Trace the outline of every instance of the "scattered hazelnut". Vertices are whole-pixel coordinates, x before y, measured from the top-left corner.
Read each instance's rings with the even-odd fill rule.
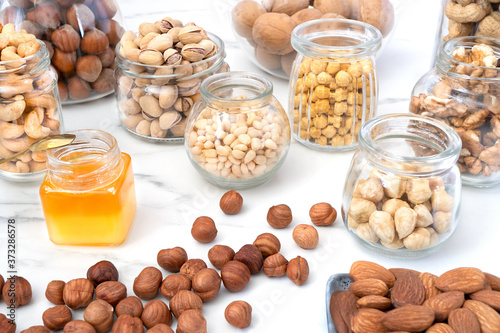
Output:
[[[235,327],[242,329],[246,328],[250,325],[252,317],[252,308],[250,304],[244,301],[234,301],[226,307],[224,315],[228,323]]]
[[[267,216],[267,220],[271,227],[278,229],[284,228],[290,224],[292,220],[292,213],[290,207],[284,204],[281,204],[276,206],[272,206],[269,210]]]
[[[173,315],[177,318],[185,311],[191,309],[195,309],[201,311],[203,306],[203,302],[199,296],[195,293],[189,290],[181,290],[175,295],[174,295],[170,301],[170,309]]]
[[[94,292],[94,287],[90,280],[83,278],[79,278],[77,279],[73,279],[66,283],[63,290],[63,299],[65,304],[69,307],[73,309],[77,309],[82,307],[86,307],[92,301]]]
[[[45,294],[47,300],[56,305],[62,305],[64,304],[63,295],[63,290],[65,285],[65,281],[55,280],[48,283]]]
[[[332,224],[335,222],[337,215],[337,211],[328,203],[319,203],[312,206],[309,212],[309,215],[313,224],[319,226],[327,226]]]
[[[0,273],[0,291],[2,290],[4,283],[5,282],[3,277]]]
[[[251,274],[255,274],[259,272],[263,265],[263,257],[261,251],[255,245],[245,244],[239,251],[235,253],[234,259],[243,263],[250,269]]]
[[[191,290],[191,280],[187,276],[180,274],[173,274],[165,277],[161,285],[160,291],[163,297],[169,300],[176,294],[181,290]]]
[[[294,240],[301,248],[306,249],[312,249],[316,247],[319,241],[318,231],[313,226],[304,224],[300,224],[295,227],[293,231],[292,236]]]
[[[248,283],[250,279],[251,275],[250,269],[243,263],[239,261],[233,260],[225,264],[221,269],[221,275],[222,281],[226,289],[231,292],[237,292],[245,288]]]
[[[42,320],[44,325],[51,330],[62,330],[67,323],[71,321],[72,317],[71,310],[67,306],[63,305],[58,305],[56,306],[45,310],[42,316]]]
[[[254,245],[260,250],[264,258],[277,253],[281,250],[281,245],[279,239],[274,235],[270,233],[263,233],[257,237],[253,244]]]
[[[106,35],[101,31],[97,29],[93,28],[85,33],[81,41],[81,46],[80,44],[81,49],[84,53],[91,54],[98,54],[104,51],[109,45],[109,41]]]
[[[174,333],[173,329],[168,325],[164,324],[158,324],[154,326],[147,331],[149,333]]]
[[[232,215],[236,214],[241,210],[243,202],[243,199],[241,195],[237,192],[233,190],[227,192],[221,197],[219,205],[222,211],[226,214]]]
[[[127,297],[127,290],[126,286],[122,283],[118,281],[107,281],[98,285],[95,290],[96,295],[96,299],[101,299],[105,301],[114,307],[122,300]]]
[[[128,296],[122,300],[116,305],[115,310],[117,317],[127,314],[133,317],[139,317],[142,315],[143,309],[143,305],[140,299],[135,296]]]
[[[84,80],[89,82],[93,82],[97,80],[100,74],[102,69],[102,65],[101,61],[98,56],[92,55],[88,55],[79,57],[76,63],[76,72],[78,76]]]
[[[286,272],[289,279],[297,285],[299,286],[305,283],[308,278],[309,272],[309,267],[306,259],[299,256],[289,261]]]
[[[64,327],[64,333],[96,333],[96,332],[93,326],[85,321],[81,320],[74,320],[67,323]]]
[[[10,306],[12,305],[17,308],[18,307],[27,304],[31,299],[32,295],[32,291],[30,283],[22,277],[18,276],[13,276],[7,279],[3,285],[2,291],[2,295],[5,303]]]
[[[90,267],[87,272],[87,279],[92,282],[93,285],[96,286],[103,282],[108,281],[118,281],[119,275],[118,271],[114,265],[114,264],[107,260],[103,260]]]
[[[11,321],[11,319],[5,317],[5,315],[1,314],[0,315],[0,332],[5,333],[15,333],[16,331],[16,324]]]
[[[175,247],[168,249],[160,250],[157,256],[157,261],[160,267],[172,273],[177,273],[180,269],[183,264],[189,259],[186,252],[183,248],[179,247]]]
[[[172,316],[170,311],[167,305],[163,301],[159,300],[152,300],[147,303],[144,307],[141,317],[143,323],[145,327],[149,329],[158,324],[163,324],[170,325],[172,321]]]
[[[32,326],[20,332],[23,333],[51,333],[50,329],[45,326],[41,325],[36,325],[38,326]],[[3,329],[2,332],[4,332]],[[1,325],[0,328],[1,330]]]
[[[280,277],[285,275],[287,270],[288,260],[284,256],[279,253],[270,256],[265,259],[263,266],[263,270],[266,276],[271,277]]]
[[[190,309],[185,311],[179,316],[176,331],[178,333],[207,333],[207,324],[206,320],[203,316],[199,310]]]
[[[220,289],[221,283],[221,278],[215,270],[211,268],[206,268],[201,270],[195,274],[192,280],[192,289],[202,300],[204,302],[210,301],[216,297]]]
[[[207,268],[207,266],[205,262],[201,259],[189,259],[181,266],[180,270],[180,274],[186,275],[191,281],[192,279],[196,273],[202,269]]]
[[[101,299],[96,299],[89,304],[85,310],[83,316],[86,322],[90,323],[95,329],[97,333],[101,333],[108,332],[112,328],[114,319],[114,313],[113,308],[110,304],[105,301]]]
[[[142,322],[140,318],[130,316],[130,315],[125,314],[125,315],[120,316],[115,322],[112,328],[112,333],[124,333],[122,332],[131,333],[144,333],[144,327]]]
[[[193,238],[199,242],[204,243],[208,243],[214,240],[217,234],[217,230],[214,221],[209,217],[205,216],[201,216],[196,219],[193,224],[191,231]]]
[[[221,269],[226,263],[233,259],[235,253],[233,249],[228,246],[222,245],[215,245],[210,249],[208,253],[208,257],[213,266],[217,268],[217,269]]]
[[[134,280],[133,289],[134,293],[140,298],[145,300],[149,300],[154,298],[158,293],[159,288],[163,278],[161,271],[155,267],[145,267],[141,272]]]

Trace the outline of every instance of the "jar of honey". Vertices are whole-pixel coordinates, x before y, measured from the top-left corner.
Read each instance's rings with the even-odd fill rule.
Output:
[[[80,130],[71,133],[76,135],[75,141],[70,145],[50,150],[47,154],[48,170],[40,189],[40,196],[50,239],[56,244],[63,245],[83,245],[106,246],[118,245],[124,242],[126,238],[135,214],[136,204],[134,181],[130,155],[121,152],[114,137],[108,133],[98,130]]]

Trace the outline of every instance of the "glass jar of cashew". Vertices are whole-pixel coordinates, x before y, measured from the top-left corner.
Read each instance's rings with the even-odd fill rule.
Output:
[[[298,55],[293,64],[290,83],[289,106],[289,115],[293,121],[293,138],[310,148],[326,151],[342,151],[356,149],[359,129],[363,123],[373,117],[376,111],[378,94],[377,75],[374,56],[381,46],[382,36],[379,30],[372,26],[359,21],[340,19],[323,19],[303,23],[293,30],[291,42]]]
[[[216,74],[204,80],[200,88],[201,98],[194,104],[192,112],[187,121],[185,136],[185,146],[189,157],[194,167],[207,181],[221,187],[236,189],[250,188],[265,183],[276,173],[283,163],[288,152],[290,141],[290,124],[285,111],[279,102],[273,95],[273,87],[270,81],[256,74],[243,72],[231,72]]]
[[[459,156],[461,145],[458,134],[450,127],[443,123],[428,117],[406,114],[392,114],[373,118],[362,126],[359,133],[359,148],[353,157],[344,188],[342,208],[342,216],[347,229],[361,244],[378,253],[389,257],[400,258],[412,258],[425,256],[437,250],[452,236],[458,223],[461,197],[461,178],[456,162]]]

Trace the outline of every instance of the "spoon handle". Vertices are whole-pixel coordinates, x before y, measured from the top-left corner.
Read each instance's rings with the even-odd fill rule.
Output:
[[[26,149],[16,153],[15,154],[5,158],[0,159],[0,164],[2,164],[10,161],[17,158],[18,157],[24,154],[30,150],[30,148],[28,148]]]

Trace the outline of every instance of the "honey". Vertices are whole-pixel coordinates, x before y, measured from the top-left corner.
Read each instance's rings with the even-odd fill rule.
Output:
[[[124,242],[126,238],[135,214],[136,204],[134,181],[130,155],[120,152],[114,137],[105,132],[94,130],[73,131],[77,136],[75,142],[68,146],[56,149],[48,153],[48,171],[40,188],[40,196],[49,236],[52,242],[61,245],[80,245],[109,246],[118,245]]]

